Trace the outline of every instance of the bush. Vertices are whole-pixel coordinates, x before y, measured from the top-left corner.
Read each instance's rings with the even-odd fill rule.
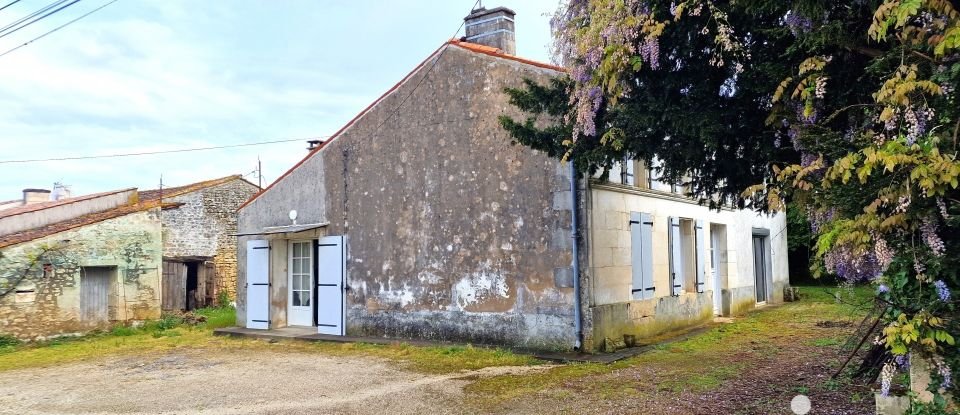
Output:
[[[138,333],[138,329],[128,326],[119,325],[114,327],[110,332],[110,335],[117,336],[130,336]]]
[[[19,345],[21,341],[15,337],[11,335],[5,334],[0,334],[0,348],[5,347],[11,347]]]

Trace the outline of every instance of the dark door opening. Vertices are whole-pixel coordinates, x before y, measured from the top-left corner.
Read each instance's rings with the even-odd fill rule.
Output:
[[[185,291],[186,305],[185,309],[189,311],[197,308],[198,304],[198,270],[199,262],[187,262],[186,265],[187,271],[186,278]]]
[[[766,236],[754,235],[753,238],[754,264],[755,276],[756,298],[758,303],[767,302],[767,265]]]

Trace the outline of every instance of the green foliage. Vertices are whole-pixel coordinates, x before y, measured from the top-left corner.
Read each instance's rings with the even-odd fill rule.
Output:
[[[21,341],[11,335],[5,334],[0,334],[0,348],[4,348],[11,347],[19,345]]]
[[[228,305],[223,307],[214,307],[198,309],[193,312],[196,314],[205,317],[206,320],[203,324],[204,327],[211,329],[234,326],[236,325],[236,311],[234,307]]]
[[[955,345],[960,329],[956,317],[960,285],[960,134],[960,13],[954,0],[881,0],[850,2],[747,0],[731,2],[687,0],[634,3],[613,1],[565,2],[554,28],[559,52],[572,77],[542,87],[528,82],[524,89],[508,91],[514,104],[531,114],[525,122],[500,119],[516,142],[547,151],[551,156],[572,159],[580,171],[605,170],[624,158],[662,161],[664,181],[687,184],[701,202],[733,197],[739,205],[761,210],[782,209],[785,200],[798,207],[789,218],[794,229],[801,226],[800,211],[816,230],[809,237],[800,231],[790,242],[794,248],[815,239],[814,274],[832,274],[851,282],[871,281],[883,288],[880,298],[891,306],[883,339],[895,356],[909,352],[940,356],[955,374],[960,374],[960,352]],[[626,32],[621,29],[642,22],[643,31]]]
[[[117,325],[112,328],[109,333],[113,336],[123,337],[128,336],[134,335],[142,332],[136,328],[128,326],[122,325]]]
[[[169,330],[177,327],[183,323],[183,318],[180,316],[175,314],[165,313],[157,320],[150,321],[144,324],[143,328],[147,331],[161,332],[165,330]]]
[[[224,290],[220,290],[217,295],[216,305],[220,307],[229,307],[231,303],[231,300],[228,293]]]
[[[946,400],[941,395],[936,395],[933,401],[928,403],[922,402],[914,396],[912,397],[910,406],[904,415],[955,415],[959,413],[954,409],[953,410],[949,409]]]

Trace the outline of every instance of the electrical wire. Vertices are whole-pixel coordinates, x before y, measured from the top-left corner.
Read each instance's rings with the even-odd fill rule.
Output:
[[[13,0],[13,1],[1,7],[0,6],[0,11],[1,11],[17,3],[22,0]]]
[[[10,35],[48,17],[61,11],[75,4],[82,0],[73,0],[73,1],[54,10],[49,12],[7,32],[0,35],[0,39]]]
[[[57,0],[52,3],[19,19],[0,28],[0,33],[6,32],[8,30],[13,27],[45,12],[66,2],[71,0]]]
[[[288,139],[249,143],[227,145],[204,147],[154,151],[138,152],[114,154],[66,157],[39,159],[0,160],[0,164],[11,164],[41,162],[82,160],[93,159],[114,158],[138,156],[161,154],[179,153],[201,151],[254,146],[302,141],[327,138],[325,137],[310,137],[308,138]]]
[[[112,0],[74,19],[67,22],[62,25],[55,28],[39,36],[30,40],[19,46],[15,47],[0,54],[0,58],[4,56],[30,44],[37,40],[41,39],[67,26],[92,14],[118,1],[119,0]]]

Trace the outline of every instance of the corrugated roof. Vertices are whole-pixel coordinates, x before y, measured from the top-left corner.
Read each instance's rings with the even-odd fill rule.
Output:
[[[162,196],[165,199],[174,197],[211,187],[223,184],[238,179],[242,179],[242,175],[231,175],[225,177],[198,182],[182,186],[159,189],[148,190],[139,192],[139,196],[142,201],[158,199]]]
[[[338,138],[341,134],[375,106],[397,89],[416,73],[435,56],[446,47],[455,46],[469,51],[514,61],[529,65],[565,73],[565,68],[549,64],[527,59],[504,53],[501,49],[493,47],[472,43],[456,39],[451,39],[442,45],[419,64],[400,81],[383,94],[359,113],[330,137],[308,153],[303,159],[289,169],[276,180],[252,196],[239,207],[238,211],[251,203],[299,167],[322,149],[329,143]]]
[[[0,210],[0,218],[4,218],[17,215],[38,211],[50,208],[88,200],[110,195],[136,190],[136,188],[129,188],[125,189],[111,191],[81,196],[55,201],[42,202],[6,209]]]

